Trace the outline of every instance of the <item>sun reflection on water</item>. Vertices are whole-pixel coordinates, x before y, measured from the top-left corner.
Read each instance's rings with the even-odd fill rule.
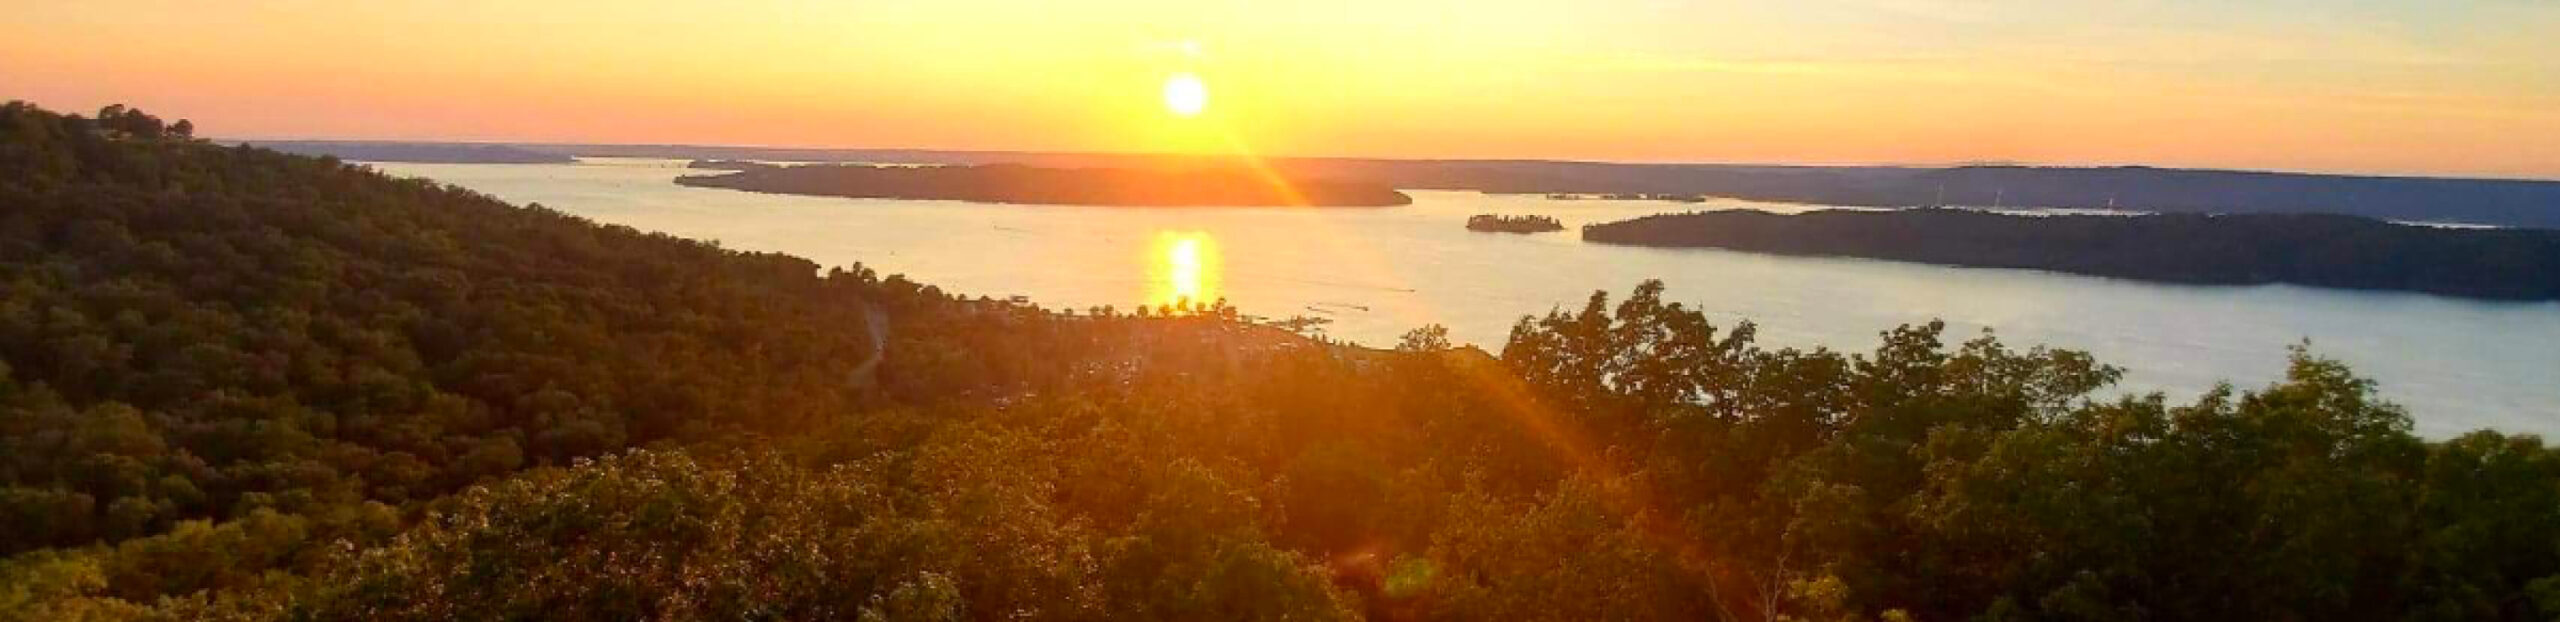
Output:
[[[1221,260],[1215,238],[1204,232],[1185,232],[1166,231],[1155,234],[1148,255],[1148,305],[1177,305],[1184,301],[1203,306],[1220,298],[1222,274]]]

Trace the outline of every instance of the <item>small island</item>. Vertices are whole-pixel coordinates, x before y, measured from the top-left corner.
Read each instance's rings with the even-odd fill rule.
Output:
[[[1374,207],[1408,205],[1411,197],[1384,185],[1265,175],[1238,166],[1189,169],[1080,169],[1044,168],[1013,164],[967,166],[809,165],[759,168],[722,175],[684,176],[674,180],[680,185],[771,193],[860,198],[963,201],[1026,204],[1158,207]]]
[[[1550,200],[1589,200],[1646,201],[1666,201],[1684,203],[1703,203],[1707,198],[1701,195],[1655,193],[1620,193],[1581,194],[1575,193],[1547,193],[1544,197]]]
[[[1484,214],[1470,217],[1465,225],[1468,230],[1477,232],[1525,234],[1551,232],[1564,230],[1564,226],[1554,218],[1540,215],[1514,216]]]
[[[2560,300],[2560,230],[2460,228],[2399,224],[2353,216],[2318,214],[2202,214],[2021,216],[1952,209],[1914,209],[1895,211],[1824,210],[1789,216],[1753,210],[1727,210],[1649,217],[1584,227],[1583,239],[1599,243],[1663,247],[1704,247],[1774,254],[1853,257],[1971,267],[2020,268],[2170,283],[2239,285],[2281,283],[2322,287],[2419,292],[2458,297],[2507,300]]]

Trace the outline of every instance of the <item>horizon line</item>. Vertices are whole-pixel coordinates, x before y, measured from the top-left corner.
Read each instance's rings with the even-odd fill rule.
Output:
[[[1286,154],[1260,156],[1266,159],[1392,162],[1405,163],[1506,163],[1657,167],[1729,167],[1951,170],[1965,168],[2017,168],[2077,170],[2134,169],[2197,172],[2246,173],[2342,177],[2560,183],[2560,177],[2535,177],[2472,173],[2262,168],[2240,168],[2144,163],[2042,163],[2007,160],[1983,160],[1952,162],[1763,162],[1679,160],[1618,160],[1536,157],[1406,157]],[[677,142],[571,142],[457,139],[296,138],[207,137],[215,143],[254,144],[261,142],[306,143],[452,145],[565,148],[570,147],[723,149],[850,153],[860,152],[925,154],[1201,158],[1238,157],[1231,154],[1094,150],[983,149],[916,147],[835,147]]]

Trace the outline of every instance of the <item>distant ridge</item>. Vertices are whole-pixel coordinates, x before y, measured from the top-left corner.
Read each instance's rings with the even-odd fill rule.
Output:
[[[531,149],[511,145],[478,143],[430,143],[351,141],[243,141],[250,144],[292,154],[336,157],[342,160],[361,161],[431,163],[569,163],[576,161],[574,157],[556,152]]]
[[[727,174],[677,177],[675,184],[773,193],[860,198],[963,201],[1024,204],[1147,207],[1380,207],[1410,204],[1410,197],[1385,185],[1302,178],[1273,180],[1239,167],[1214,167],[1182,170],[1154,169],[1045,168],[1013,164],[931,166],[818,165],[744,167]]]
[[[1866,207],[1991,206],[2100,209],[2174,213],[2335,213],[2380,219],[2560,229],[2560,181],[2326,174],[2121,166],[2109,167],[2048,167],[1999,164],[1943,167],[1613,163],[1534,160],[1413,160],[1350,158],[1272,158],[1266,164],[1286,175],[1382,184],[1397,188],[1531,194],[1593,194],[1626,193],[1700,195],[1748,200]],[[919,164],[1016,164],[1060,168],[1197,167],[1201,161],[1224,159],[1203,156],[893,149],[829,149],[676,145],[512,144],[515,148],[563,156]]]

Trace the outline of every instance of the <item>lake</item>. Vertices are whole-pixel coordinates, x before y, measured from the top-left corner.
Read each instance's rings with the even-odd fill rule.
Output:
[[[1329,336],[1385,347],[1410,328],[1438,322],[1457,340],[1498,351],[1511,325],[1524,315],[1578,307],[1596,289],[1621,297],[1645,278],[1665,281],[1667,298],[1704,311],[1723,328],[1747,319],[1758,323],[1762,345],[1869,351],[1895,325],[1943,319],[1953,343],[1992,329],[2009,345],[2080,349],[2128,370],[2122,389],[2187,399],[2223,380],[2251,389],[2281,377],[2289,345],[2304,342],[2379,382],[2383,396],[2410,408],[2420,434],[2440,438],[2479,428],[2553,435],[2560,432],[2560,303],[2484,302],[2415,294],[2330,290],[2280,285],[2243,287],[2166,285],[2018,270],[1958,268],[1864,260],[1769,256],[1708,249],[1654,249],[1584,244],[1571,228],[1651,214],[1734,207],[1795,211],[1818,207],[1723,200],[1692,204],[1413,191],[1414,205],[1390,208],[1110,208],[800,197],[676,186],[684,161],[595,158],[578,164],[373,164],[383,171],[462,185],[518,204],[533,202],[598,221],[716,242],[733,249],[784,252],[834,267],[858,263],[956,292],[997,297],[1021,295],[1050,308],[1130,307],[1223,297],[1249,315],[1325,317]],[[1548,215],[1565,223],[1567,232],[1529,235],[1474,233],[1462,228],[1466,217],[1484,213]]]

